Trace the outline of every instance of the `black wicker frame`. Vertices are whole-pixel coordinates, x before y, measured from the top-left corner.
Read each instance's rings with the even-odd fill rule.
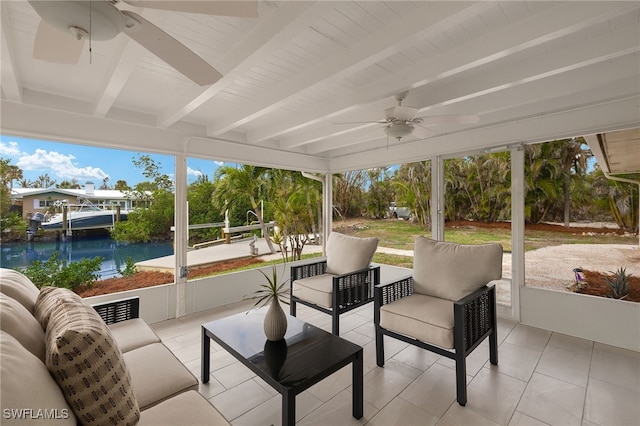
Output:
[[[408,277],[391,283],[375,286],[374,309],[374,320],[376,335],[376,362],[379,367],[384,367],[384,351],[383,336],[386,335],[430,351],[454,360],[456,365],[456,389],[458,403],[463,407],[467,401],[466,378],[466,358],[485,338],[489,337],[490,362],[494,365],[498,365],[497,323],[495,286],[485,286],[457,301],[452,302],[454,311],[454,350],[448,350],[386,329],[380,326],[380,309],[383,305],[413,294],[413,277]]]
[[[92,305],[106,324],[112,324],[131,319],[138,318],[139,316],[139,297],[130,297],[132,298],[121,299],[104,303]]]
[[[297,297],[293,296],[293,285],[296,280],[324,274],[327,269],[327,260],[299,265],[291,267],[290,312],[291,316],[296,316],[296,304],[300,303],[328,314],[332,316],[332,334],[339,336],[339,315],[373,301],[374,288],[380,281],[380,266],[373,266],[346,274],[338,275],[333,278],[332,302],[333,309],[329,309]]]

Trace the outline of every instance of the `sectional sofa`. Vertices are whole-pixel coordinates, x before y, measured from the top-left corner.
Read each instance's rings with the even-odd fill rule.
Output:
[[[24,275],[14,270],[0,269],[0,386],[1,424],[122,425],[130,424],[151,425],[229,425],[227,421],[198,391],[199,381],[173,354],[161,341],[157,335],[142,319],[136,318],[136,305],[130,301],[124,304],[112,303],[107,306],[91,306],[70,290],[45,286],[40,290]],[[105,321],[119,321],[108,325]],[[121,316],[124,306],[125,316]]]

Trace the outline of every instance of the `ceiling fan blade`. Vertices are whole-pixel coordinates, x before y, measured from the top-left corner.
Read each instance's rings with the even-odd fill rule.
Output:
[[[124,32],[137,42],[171,66],[199,85],[203,86],[212,84],[219,80],[222,76],[219,72],[188,48],[165,32],[139,15],[129,11],[122,11],[122,14],[126,17],[127,25]],[[129,20],[136,21],[132,24]]]
[[[36,33],[33,52],[33,58],[41,60],[61,64],[77,64],[84,45],[84,40],[78,40],[69,32],[66,33],[57,29],[41,19]]]
[[[415,123],[413,123],[414,129],[412,133],[412,135],[418,138],[419,139],[425,139],[435,135],[435,133],[428,129]]]
[[[187,0],[183,1],[155,0],[124,0],[125,3],[138,7],[159,9],[221,16],[244,17],[258,17],[258,8],[257,1],[253,0],[239,1],[205,1],[199,0],[191,1]]]
[[[466,115],[450,115],[428,116],[419,117],[422,123],[429,124],[474,124],[479,122],[480,117],[475,114],[470,114]]]
[[[337,125],[346,124],[385,124],[389,123],[385,120],[378,120],[376,121],[366,121],[346,122],[336,122],[331,124],[333,124]]]
[[[387,119],[394,118],[400,120],[411,120],[415,117],[418,110],[415,108],[407,106],[402,106],[397,106],[385,109],[385,116]]]

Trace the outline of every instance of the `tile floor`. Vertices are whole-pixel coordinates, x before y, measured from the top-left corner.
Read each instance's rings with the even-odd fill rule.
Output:
[[[384,369],[376,366],[373,319],[373,303],[341,316],[341,336],[364,347],[364,417],[358,421],[351,416],[351,366],[346,367],[297,396],[297,425],[560,425],[640,425],[640,353],[526,326],[507,320],[499,320],[499,366],[492,366],[488,361],[488,347],[486,341],[469,356],[467,364],[468,384],[468,404],[462,408],[455,400],[455,374],[453,361],[385,336],[385,354],[387,358]],[[280,425],[281,396],[218,345],[212,341],[211,376],[209,384],[200,384],[200,392],[234,425]],[[155,324],[154,328],[164,342],[196,376],[200,376],[200,325],[205,322],[250,309],[252,303],[243,302]],[[331,328],[329,316],[298,304],[298,317],[326,330]]]

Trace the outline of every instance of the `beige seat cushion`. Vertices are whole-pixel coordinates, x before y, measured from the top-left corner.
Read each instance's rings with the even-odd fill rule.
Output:
[[[33,313],[34,305],[39,292],[38,288],[23,274],[14,270],[4,268],[0,268],[0,292],[20,302],[29,312]]]
[[[214,426],[231,424],[198,392],[192,390],[176,396],[150,408],[142,411],[139,426],[155,426],[196,425],[210,425]]]
[[[39,323],[27,309],[17,301],[9,297],[4,294],[0,294],[0,328],[14,337],[30,352],[43,362],[45,358],[45,334]]]
[[[1,425],[77,425],[76,417],[66,401],[60,389],[43,363],[26,349],[13,337],[4,331],[0,331],[0,388],[2,411]],[[5,409],[22,410],[23,418],[18,418],[18,415],[6,416]],[[48,418],[37,417],[39,412],[42,415],[48,415]],[[44,413],[43,409],[50,410]]]
[[[333,279],[336,275],[329,274],[324,274],[297,280],[293,281],[293,295],[303,300],[331,309],[332,307]]]
[[[162,343],[155,343],[127,352],[123,355],[131,374],[132,384],[136,398],[142,411],[175,395],[192,389],[197,390],[198,386],[198,380]]]
[[[161,340],[157,335],[145,321],[139,318],[129,320],[120,322],[109,325],[110,330],[122,353],[124,353],[134,349],[154,343],[159,343]]]
[[[135,424],[139,418],[139,408],[132,389],[130,375],[121,353],[109,329],[94,309],[84,303],[77,303],[60,299],[52,310],[46,332],[46,365],[63,392],[67,401],[81,423],[94,425]]]
[[[362,238],[349,236],[336,232],[331,232],[327,241],[326,249],[327,259],[327,272],[336,275],[340,275],[360,270],[369,267],[378,244],[378,239],[373,237],[369,238]]]
[[[384,328],[405,335],[410,336],[424,342],[430,343],[440,347],[450,349],[454,347],[453,333],[454,325],[454,314],[453,303],[449,300],[418,294],[414,294],[385,305],[380,308],[380,325]]]
[[[58,301],[63,300],[76,304],[84,303],[81,297],[69,289],[49,286],[46,286],[41,288],[38,296],[35,302],[33,312],[34,317],[38,320],[43,330],[46,330],[51,313]]]
[[[413,270],[414,286],[414,292],[456,301],[482,287],[493,280],[500,279],[502,274],[502,246],[498,244],[465,245],[447,242],[437,241],[423,237],[417,237],[415,241]]]

